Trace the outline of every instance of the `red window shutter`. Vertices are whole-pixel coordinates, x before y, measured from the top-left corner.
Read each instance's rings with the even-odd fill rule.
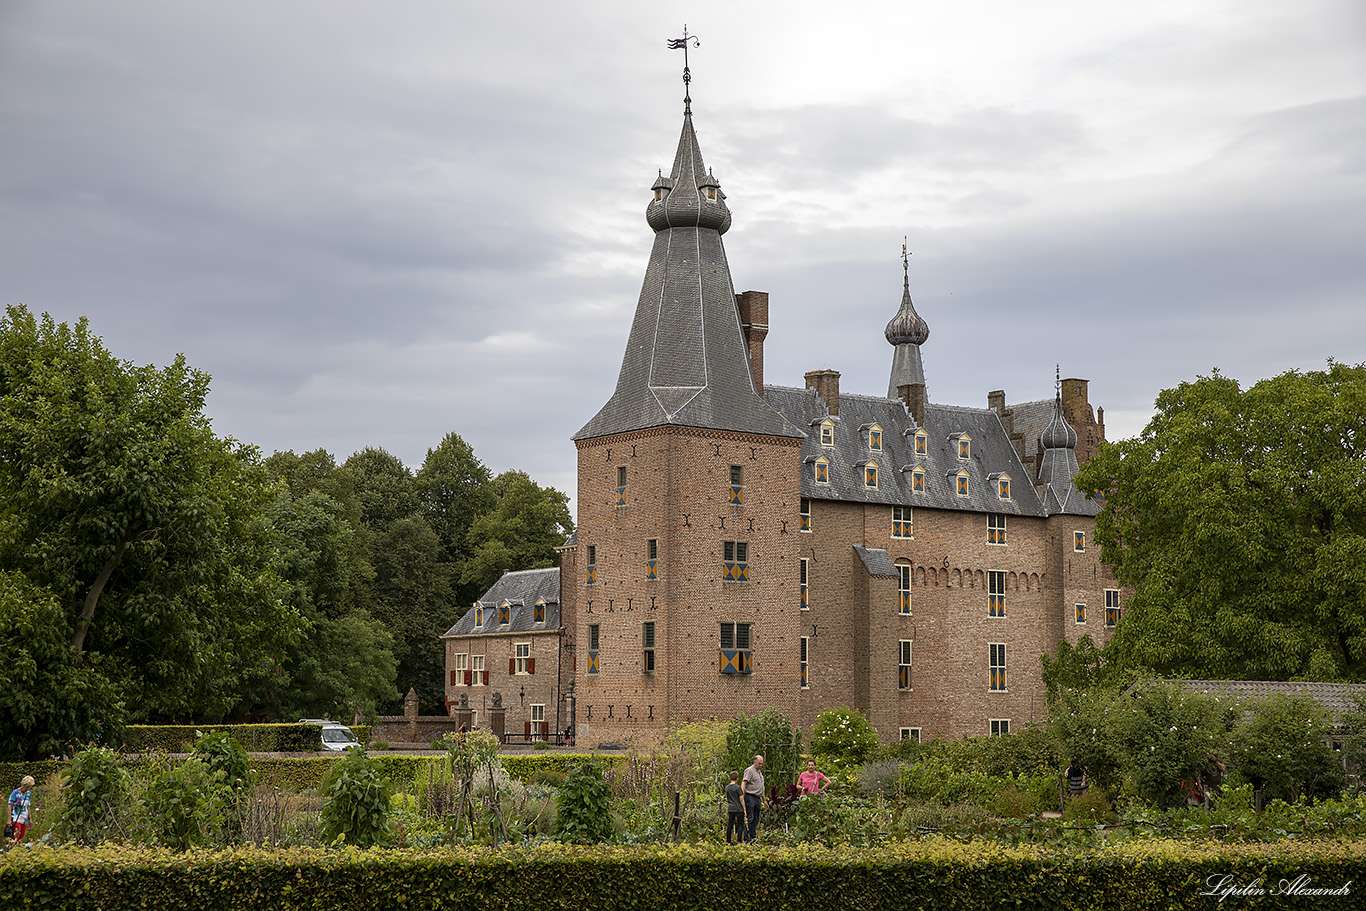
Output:
[[[535,674],[535,663],[536,659],[534,657],[530,657],[527,662],[528,672],[530,674]]]
[[[453,670],[450,673],[450,685],[457,685],[457,671]]]
[[[509,675],[515,674],[515,658],[509,658]]]
[[[472,679],[472,672],[469,670],[465,670],[463,674],[463,683],[467,686],[471,685]]]
[[[529,739],[531,736],[531,721],[524,722],[524,736]]]
[[[488,685],[489,679],[489,673],[486,669],[482,673],[482,681],[483,685]]]

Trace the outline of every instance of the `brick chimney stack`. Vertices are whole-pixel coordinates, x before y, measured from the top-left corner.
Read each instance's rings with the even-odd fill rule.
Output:
[[[763,352],[764,340],[768,331],[768,292],[750,290],[736,295],[736,304],[747,350],[750,369],[757,393],[762,396],[764,391],[763,370]]]
[[[921,383],[910,383],[897,386],[898,395],[912,415],[918,427],[923,428],[925,420],[925,407],[926,403],[925,384]]]
[[[825,403],[829,414],[833,416],[839,416],[839,384],[840,372],[828,369],[811,371],[805,374],[806,388],[815,390],[818,395]]]

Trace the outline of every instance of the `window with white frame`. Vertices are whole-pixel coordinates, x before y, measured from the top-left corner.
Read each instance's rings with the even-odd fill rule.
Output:
[[[1010,734],[1010,723],[1008,719],[990,719],[990,732],[991,736],[1005,736]]]
[[[531,643],[515,643],[514,674],[519,675],[525,675],[530,673],[531,649]]]
[[[900,640],[898,644],[898,653],[899,657],[898,666],[898,690],[911,690],[912,678],[912,640]]]
[[[808,584],[809,576],[809,558],[800,558],[800,609],[805,610],[809,610]]]
[[[1086,623],[1086,605],[1083,603],[1077,603],[1074,605],[1075,615],[1075,622],[1078,624],[1082,624]]]
[[[809,658],[809,637],[803,636],[800,639],[800,686],[803,690],[809,688],[808,664]]]
[[[485,655],[471,655],[472,666],[471,677],[471,685],[476,686],[483,686],[487,681],[487,672],[485,668]]]
[[[1085,551],[1085,531],[1074,531],[1073,535],[1074,541],[1074,551],[1079,552]]]
[[[1120,591],[1115,589],[1105,589],[1105,625],[1108,627],[1116,627],[1121,615],[1120,604]]]
[[[647,621],[642,624],[642,672],[647,673],[653,673],[655,669],[655,622]]]
[[[809,533],[811,530],[811,503],[810,499],[804,497],[800,499],[799,509],[800,521],[800,531]]]
[[[921,738],[921,728],[917,727],[902,727],[900,730],[900,739],[904,741],[910,741],[919,743]]]
[[[912,506],[892,506],[892,538],[913,538],[913,523]]]
[[[912,567],[906,563],[897,563],[898,575],[898,612],[903,615],[911,615],[911,587]]]
[[[988,571],[989,603],[989,617],[1005,617],[1005,602],[1006,580],[1004,571]]]
[[[993,545],[1007,545],[1007,516],[1003,514],[988,514],[988,528],[987,543]]]
[[[469,665],[468,661],[469,657],[468,653],[461,653],[453,656],[453,665],[450,676],[450,681],[451,685],[469,685]]]

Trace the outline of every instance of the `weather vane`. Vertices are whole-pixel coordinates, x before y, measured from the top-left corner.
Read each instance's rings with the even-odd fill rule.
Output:
[[[1060,402],[1060,390],[1061,386],[1060,373],[1060,364],[1055,364],[1055,398]]]
[[[669,39],[668,44],[669,49],[684,49],[685,65],[683,71],[683,81],[685,85],[685,110],[690,113],[690,97],[689,86],[691,78],[687,55],[689,42],[695,47],[700,46],[700,42],[695,35],[688,35],[685,23],[683,38]]]

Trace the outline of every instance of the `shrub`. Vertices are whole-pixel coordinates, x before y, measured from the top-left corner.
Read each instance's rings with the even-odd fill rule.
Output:
[[[1233,732],[1235,766],[1245,779],[1264,788],[1266,798],[1294,802],[1305,796],[1334,796],[1340,792],[1345,783],[1343,771],[1337,755],[1324,741],[1333,730],[1326,714],[1316,701],[1306,697],[1289,697],[1278,694],[1246,703],[1247,713]]]
[[[194,744],[194,756],[204,763],[230,793],[239,795],[253,785],[255,778],[247,752],[237,740],[226,732],[221,730],[198,734]]]
[[[1139,800],[1161,806],[1185,805],[1182,782],[1195,779],[1204,769],[1210,753],[1221,747],[1235,711],[1233,704],[1191,692],[1177,684],[1148,680],[1113,705],[1102,723],[1126,786]]]
[[[842,707],[822,712],[818,717],[812,729],[811,742],[811,753],[824,765],[836,771],[861,765],[873,756],[880,748],[880,741],[870,722],[861,712]]]
[[[217,837],[222,827],[224,789],[221,778],[204,762],[192,757],[179,766],[165,771],[153,779],[143,796],[143,809],[147,814],[151,833],[158,844],[181,850]]]
[[[1039,811],[1040,807],[1034,796],[1014,786],[1007,786],[997,793],[994,809],[997,816],[1011,818],[1025,818]]]
[[[737,715],[728,722],[726,732],[726,753],[721,768],[742,770],[751,764],[755,755],[765,755],[764,775],[770,787],[795,781],[801,755],[801,731],[793,728],[790,718],[777,710],[769,709],[755,715]]]
[[[858,788],[866,796],[880,795],[889,798],[897,794],[900,771],[900,763],[895,759],[885,759],[877,761],[865,763],[859,773]]]
[[[127,822],[131,793],[131,776],[123,766],[118,754],[109,748],[91,747],[77,754],[73,759],[69,775],[69,787],[58,828],[59,837],[87,844],[97,843],[115,834],[121,834]]]
[[[322,835],[329,841],[343,839],[350,844],[366,847],[387,842],[390,832],[389,817],[392,786],[390,779],[383,775],[375,762],[367,757],[363,747],[351,747],[337,764],[324,784],[324,802],[321,824]]]
[[[1099,787],[1091,787],[1079,795],[1068,797],[1063,815],[1064,820],[1069,822],[1094,823],[1109,821],[1115,818],[1108,800]]]
[[[560,791],[554,830],[560,840],[583,844],[596,844],[607,840],[613,833],[611,814],[611,792],[596,763],[590,758],[568,774]]]

